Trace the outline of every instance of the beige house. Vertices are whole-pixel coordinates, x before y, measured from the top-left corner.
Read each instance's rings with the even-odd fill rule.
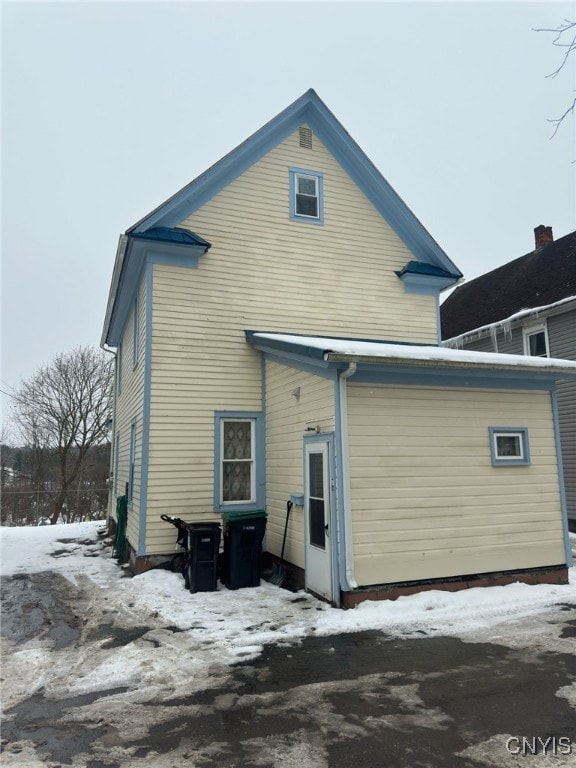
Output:
[[[439,347],[439,292],[459,281],[461,273],[384,179],[312,89],[237,148],[120,236],[101,343],[117,351],[111,516],[117,495],[128,495],[127,537],[135,570],[141,570],[174,552],[174,531],[159,520],[163,512],[192,521],[218,521],[225,510],[267,510],[268,518],[265,548],[270,559],[280,555],[287,501],[293,502],[285,554],[295,581],[339,606],[426,588],[450,588],[514,580],[565,582],[571,558],[562,488],[554,386],[557,379],[576,379],[576,362],[453,350]]]

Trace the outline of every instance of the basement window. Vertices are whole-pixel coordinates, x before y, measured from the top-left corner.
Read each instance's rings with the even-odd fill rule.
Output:
[[[511,466],[530,465],[530,458],[527,428],[499,427],[489,427],[491,458],[493,466]]]
[[[296,168],[290,168],[290,219],[319,224],[323,224],[323,176],[319,172]]]

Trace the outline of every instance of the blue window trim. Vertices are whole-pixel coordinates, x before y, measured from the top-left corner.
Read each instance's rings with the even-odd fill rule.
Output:
[[[138,291],[137,291],[134,298],[133,317],[133,368],[135,369],[138,364],[139,329],[139,300]]]
[[[528,428],[524,427],[489,427],[489,433],[491,457],[492,465],[500,467],[509,466],[526,466],[531,464],[528,435]],[[496,448],[496,444],[497,436],[509,434],[519,435],[522,448],[522,457],[505,458],[498,455]]]
[[[216,411],[214,415],[214,510],[217,512],[261,509],[265,507],[265,480],[264,419],[262,412],[229,410],[231,411]],[[255,422],[254,478],[255,498],[249,502],[223,503],[221,499],[221,422],[228,419],[240,419],[251,420]]]
[[[289,212],[291,220],[319,225],[323,225],[324,219],[323,174],[317,171],[303,168],[291,167],[289,170]],[[313,177],[317,179],[318,195],[318,217],[313,217],[307,216],[296,213],[296,175],[305,175]]]

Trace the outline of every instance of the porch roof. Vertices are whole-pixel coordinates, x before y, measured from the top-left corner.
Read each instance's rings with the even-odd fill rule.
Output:
[[[263,351],[296,355],[330,364],[354,363],[372,366],[404,366],[440,369],[465,369],[470,372],[501,372],[512,371],[540,377],[544,375],[554,379],[576,379],[576,362],[563,359],[481,352],[428,345],[375,340],[314,336],[256,331],[246,331],[247,341],[255,347]]]

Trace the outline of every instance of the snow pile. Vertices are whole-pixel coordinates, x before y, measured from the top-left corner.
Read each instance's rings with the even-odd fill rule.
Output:
[[[0,529],[1,559],[0,574],[5,576],[23,573],[58,572],[71,581],[88,578],[100,586],[112,590],[118,603],[146,616],[153,616],[179,629],[201,636],[204,643],[212,643],[239,656],[259,649],[266,643],[297,640],[313,632],[320,635],[375,629],[401,635],[428,634],[460,634],[482,627],[545,610],[556,604],[575,600],[576,569],[570,569],[571,583],[567,585],[528,585],[519,583],[503,586],[476,588],[453,592],[432,590],[394,600],[367,601],[348,611],[333,608],[303,592],[295,594],[262,581],[261,587],[231,591],[219,585],[218,591],[191,595],[184,590],[182,576],[160,569],[152,570],[133,578],[121,578],[126,574],[99,540],[98,531],[103,529],[102,522],[56,526]],[[576,548],[576,535],[570,535]]]
[[[115,689],[125,691],[107,699],[107,707],[117,698],[124,709],[127,696],[133,702],[161,701],[218,685],[228,673],[230,665],[256,657],[267,644],[293,644],[309,636],[375,630],[397,637],[425,637],[442,634],[477,642],[483,631],[492,639],[496,626],[501,636],[509,630],[505,641],[514,644],[519,625],[510,622],[520,618],[532,644],[541,622],[537,615],[559,604],[576,602],[574,583],[562,586],[513,584],[503,587],[469,589],[457,593],[430,591],[392,601],[364,602],[351,611],[337,610],[303,592],[293,593],[263,581],[260,587],[230,591],[221,586],[216,592],[191,594],[184,589],[182,576],[160,568],[129,579],[102,540],[103,523],[87,523],[33,528],[0,528],[1,573],[4,577],[30,574],[37,588],[54,588],[57,602],[69,611],[78,639],[58,647],[54,640],[59,623],[50,620],[26,641],[14,646],[8,636],[1,638],[5,648],[3,703],[4,710],[38,692],[55,699]],[[523,618],[533,616],[532,625]]]

